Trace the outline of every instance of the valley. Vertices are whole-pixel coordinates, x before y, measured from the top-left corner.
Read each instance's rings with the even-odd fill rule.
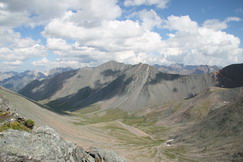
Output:
[[[243,132],[242,124],[243,120],[242,104],[243,98],[242,79],[237,79],[242,70],[242,65],[229,66],[219,72],[200,75],[181,76],[179,75],[162,73],[154,69],[148,65],[140,64],[132,66],[114,62],[109,62],[96,68],[82,69],[75,71],[61,73],[41,81],[34,81],[21,90],[20,94],[8,90],[4,88],[0,88],[0,94],[5,96],[20,115],[35,120],[37,126],[47,125],[55,129],[65,140],[73,142],[86,149],[94,147],[114,150],[129,161],[159,161],[239,161],[243,158],[241,150],[243,142],[241,136]]]

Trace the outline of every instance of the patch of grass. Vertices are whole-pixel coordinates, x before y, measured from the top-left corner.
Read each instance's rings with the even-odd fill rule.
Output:
[[[126,145],[135,145],[139,147],[150,147],[154,146],[159,145],[165,141],[163,140],[156,140],[152,139],[149,137],[141,137],[137,136],[125,129],[114,124],[108,124],[102,128],[109,130],[110,134],[115,137],[122,143]]]
[[[27,119],[26,121],[25,119],[24,125],[28,128],[33,129],[35,122],[33,120],[29,119]]]
[[[31,129],[27,127],[23,124],[20,123],[16,121],[12,121],[14,122],[9,122],[4,124],[1,126],[0,127],[0,132],[4,131],[8,129],[21,130],[28,131],[32,130]]]
[[[74,123],[84,125],[88,124],[92,124],[103,123],[101,127],[107,131],[110,134],[122,143],[126,145],[131,145],[135,146],[139,148],[149,148],[160,145],[165,142],[163,135],[156,139],[152,139],[151,137],[144,137],[138,136],[132,133],[121,126],[117,121],[118,120],[125,124],[139,129],[149,134],[154,136],[156,134],[161,134],[161,132],[169,130],[167,128],[158,126],[155,126],[155,121],[153,121],[145,116],[140,116],[130,115],[126,112],[122,110],[118,109],[100,110],[100,108],[94,106],[92,107],[88,107],[75,112],[75,114],[79,116],[81,118],[79,123]]]
[[[178,111],[181,107],[182,106],[182,102],[177,101],[174,105],[173,103],[173,110],[174,112]]]
[[[94,112],[96,112],[100,110],[101,108],[100,107],[95,105],[91,105],[91,106],[86,107],[76,111],[76,113],[81,114],[79,115],[88,114]]]
[[[135,116],[126,114],[123,119],[123,123],[127,124],[128,125],[134,126],[135,127],[139,127],[141,125],[145,125],[143,124],[147,125],[146,121],[147,122],[145,117],[144,116],[140,117]]]
[[[3,117],[9,115],[11,113],[8,111],[3,111],[5,112],[0,112],[0,117]]]
[[[164,155],[169,159],[176,159],[176,155],[175,154],[168,151],[165,151]]]
[[[198,161],[191,159],[190,159],[186,157],[186,153],[189,151],[183,146],[176,146],[178,147],[173,147],[165,149],[164,155],[169,159],[173,160],[177,159],[179,161],[196,162]]]
[[[118,109],[114,109],[104,110],[100,111],[100,107],[95,107],[96,106],[92,107],[88,107],[75,112],[74,114],[80,117],[81,119],[79,123],[79,124],[83,125],[88,124],[92,124],[106,122],[112,121],[120,119],[123,119],[127,114],[127,113],[123,111]]]
[[[208,99],[205,100],[201,102],[194,106],[197,108],[192,109],[190,113],[191,113],[191,116],[193,116],[195,121],[196,120],[197,120],[203,117],[208,114],[209,110],[210,110],[211,104],[210,100],[206,100]]]
[[[145,132],[154,136],[157,134],[159,135],[163,132],[170,130],[170,128],[155,125],[156,121],[153,117],[155,117],[153,115],[147,116],[140,116],[130,115],[126,112],[122,110],[118,109],[101,110],[100,107],[96,106],[92,106],[76,111],[75,114],[80,117],[80,122],[74,124],[82,124],[80,125],[93,124],[107,122],[118,120],[126,124],[137,128]],[[159,115],[155,113],[154,115]]]
[[[41,100],[37,102],[44,105],[47,104],[48,104],[49,100],[50,99],[44,99],[46,100]]]

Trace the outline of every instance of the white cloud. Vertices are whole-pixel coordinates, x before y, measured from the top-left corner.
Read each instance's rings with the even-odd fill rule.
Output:
[[[43,35],[48,38],[48,48],[55,48],[54,53],[57,55],[64,57],[77,57],[80,61],[87,62],[88,60],[96,62],[114,60],[132,63],[137,63],[139,58],[146,53],[147,61],[151,55],[151,53],[155,53],[160,50],[163,43],[159,34],[154,32],[149,31],[147,26],[142,25],[137,22],[130,20],[119,21],[117,20],[109,20],[111,21],[103,20],[99,26],[95,26],[91,28],[87,28],[83,26],[72,21],[72,17],[79,13],[73,13],[67,12],[64,17],[59,19],[55,19],[48,24],[45,29]],[[76,42],[72,44],[67,45],[65,41],[60,39],[69,39],[76,40]],[[147,13],[155,15],[154,11],[148,11]],[[63,51],[62,45],[64,48],[68,47],[67,50]],[[133,60],[130,56],[134,56]]]
[[[49,61],[46,57],[43,58],[37,61],[33,61],[32,64],[35,65],[39,66],[48,65]]]
[[[67,43],[65,40],[58,38],[48,38],[47,41],[47,45],[48,49],[53,50],[60,50],[65,51],[70,49],[71,48]]]
[[[6,1],[4,0],[0,0],[0,25],[5,26],[13,26],[13,27],[22,25],[29,26],[35,26],[40,24],[44,24],[48,23],[51,19],[55,18],[62,17],[65,12],[69,10],[78,11],[82,19],[77,20],[84,24],[85,23],[89,24],[96,23],[101,19],[113,19],[121,15],[121,11],[120,7],[116,4],[118,0],[92,0],[88,1],[84,0],[51,0],[53,1],[45,0],[25,0],[24,2],[17,0],[10,0]]]
[[[221,65],[226,65],[243,61],[242,59],[243,50],[240,46],[240,39],[232,35],[225,32],[219,31],[209,28],[206,26],[199,27],[197,23],[190,20],[189,17],[186,18],[187,25],[179,23],[186,19],[184,17],[173,17],[172,20],[169,16],[167,22],[165,26],[170,29],[176,29],[176,34],[171,34],[169,38],[166,42],[168,48],[165,49],[165,53],[169,61],[180,62],[186,64],[198,64]],[[174,20],[179,20],[176,24]]]
[[[228,17],[225,19],[225,23],[226,21],[227,23],[233,21],[240,21],[242,20],[238,17]]]
[[[69,67],[78,68],[83,67],[88,65],[89,64],[82,63],[78,61],[73,60],[59,59],[52,61],[49,60],[45,57],[41,59],[36,61],[32,61],[31,65],[42,67],[43,71],[44,70],[60,67]]]
[[[191,20],[189,16],[169,16],[166,20],[161,20],[153,10],[143,10],[140,12],[135,13],[131,16],[140,16],[141,23],[130,20],[102,20],[99,25],[88,28],[71,20],[74,16],[78,16],[78,13],[68,12],[62,17],[57,19],[53,19],[46,27],[43,35],[54,42],[48,42],[48,45],[53,44],[58,44],[53,52],[60,57],[70,57],[74,60],[78,60],[82,62],[98,62],[102,63],[106,61],[113,60],[129,63],[136,63],[141,62],[153,64],[172,63],[177,62],[187,64],[209,64],[226,65],[231,63],[240,61],[240,55],[242,51],[240,47],[240,39],[225,32],[218,31],[206,26],[201,26],[195,21]],[[162,40],[161,36],[158,33],[151,31],[154,26],[158,26],[162,22],[161,27],[166,29],[173,30],[174,33],[168,34],[169,38],[168,40]],[[72,44],[68,44],[64,40],[66,39],[77,40]],[[224,22],[236,21],[238,18],[227,18]],[[160,20],[158,24],[154,23],[156,19]]]
[[[137,16],[141,21],[142,26],[146,29],[151,30],[155,27],[159,27],[161,25],[162,21],[162,20],[158,14],[153,10],[152,9],[150,10],[144,10],[146,9],[139,11],[138,12],[134,12],[131,16],[131,17],[135,17]]]
[[[0,26],[8,26],[13,27],[11,26],[16,26],[28,23],[30,23],[30,21],[29,21],[27,12],[13,12],[5,10],[1,10],[1,7],[0,10]]]
[[[227,25],[233,21],[240,21],[240,18],[234,17],[229,17],[222,21],[215,19],[207,20],[201,25],[194,21],[188,16],[172,16],[162,19],[156,12],[156,10],[135,10],[129,17],[120,19],[123,11],[118,4],[118,0],[51,0],[53,1],[45,0],[41,1],[37,0],[27,0],[24,2],[17,0],[0,0],[0,62],[10,65],[23,65],[25,61],[31,58],[38,59],[40,56],[42,59],[32,62],[33,65],[42,67],[46,66],[51,67],[66,66],[79,67],[103,63],[110,60],[114,60],[132,64],[142,62],[152,64],[167,64],[177,62],[187,64],[210,64],[225,65],[242,61],[242,48],[240,48],[240,39],[232,35],[222,31],[230,26]],[[42,34],[46,39],[46,46],[42,45],[40,41],[36,41],[29,38],[22,38],[20,33],[14,32],[13,28],[17,26],[27,25],[33,27],[41,23],[44,27]],[[168,4],[170,0],[125,0],[124,4],[129,7],[144,5],[156,6],[160,8],[165,8]],[[159,28],[162,33],[166,31],[169,38],[167,40],[163,39],[159,33],[155,32]],[[52,57],[55,59],[51,60],[46,59],[48,51]]]
[[[241,19],[237,17],[229,17],[227,18],[223,21],[221,21],[217,19],[212,19],[206,20],[203,25],[206,29],[207,28],[217,30],[223,30],[228,28],[228,23],[234,21],[240,21]]]
[[[6,65],[19,66],[23,64],[23,62],[18,60],[14,61],[7,61],[3,63]]]
[[[172,30],[187,32],[192,32],[198,29],[198,25],[197,22],[191,20],[189,16],[173,16],[173,15],[166,18],[168,19],[164,21],[164,26],[162,27]]]
[[[125,0],[124,5],[127,6],[133,6],[148,5],[154,5],[160,8],[166,8],[168,4],[170,1],[171,0]]]
[[[237,13],[241,13],[242,14],[243,13],[243,9],[242,8],[238,8],[234,11]]]
[[[205,27],[210,29],[221,30],[226,29],[228,27],[227,24],[227,23],[219,21],[221,20],[215,19],[209,19],[211,20],[206,20],[203,25]]]
[[[26,60],[30,58],[36,57],[43,56],[47,54],[46,48],[37,41],[35,41],[29,38],[21,38],[20,34],[15,32],[14,31],[10,29],[2,28],[0,31],[0,59],[4,61],[4,60],[11,61],[15,62],[14,61],[18,62]]]
[[[0,22],[1,25],[5,26],[4,22],[7,25],[17,26],[18,25],[32,25],[42,24],[48,22],[51,18],[62,16],[65,11],[69,9],[74,9],[72,10],[79,9],[79,8],[85,0],[61,0],[63,1],[55,0],[50,1],[48,0],[41,0],[43,1],[35,0],[27,0],[23,1],[15,0],[10,0],[6,1],[4,0],[0,0],[1,5],[0,6],[4,6],[0,8],[0,12],[5,15],[1,17]]]

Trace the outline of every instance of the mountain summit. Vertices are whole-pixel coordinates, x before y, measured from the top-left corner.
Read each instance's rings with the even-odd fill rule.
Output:
[[[176,100],[181,100],[192,97],[209,87],[214,86],[219,86],[224,79],[219,77],[229,68],[225,68],[220,71],[221,72],[187,76],[175,74],[170,74],[164,73],[147,64],[127,65],[113,61],[111,61],[96,67],[90,68],[83,68],[58,74],[50,78],[39,81],[35,81],[29,84],[18,92],[23,95],[32,99],[43,102],[52,108],[59,111],[66,110],[73,110],[88,106],[88,105],[97,104],[104,108],[119,108],[128,111],[137,111],[146,108],[153,107]]]

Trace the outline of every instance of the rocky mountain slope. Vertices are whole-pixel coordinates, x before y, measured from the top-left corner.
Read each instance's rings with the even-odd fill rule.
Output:
[[[17,73],[17,72],[10,71],[8,72],[0,72],[0,81],[2,81],[11,77],[18,74]]]
[[[178,74],[183,75],[200,74],[204,74],[214,72],[219,70],[223,67],[214,66],[202,65],[190,65],[176,64],[172,64],[168,66],[160,65],[154,65],[155,68],[162,72],[170,74]]]
[[[28,70],[23,72],[17,73],[19,72],[4,72],[0,73],[0,86],[10,89],[17,92],[18,91],[31,82],[35,80],[40,80],[45,79],[52,76],[63,72],[71,71],[74,69],[70,68],[56,68],[49,70],[50,71],[44,73],[37,71],[32,71]]]
[[[186,127],[186,128],[175,133],[173,144],[181,146],[181,144],[191,150],[187,152],[187,156],[202,161],[243,161],[243,145],[242,147],[243,141],[242,137],[243,133],[243,88],[229,89],[231,90],[220,89],[215,92],[210,92],[214,95],[217,95],[218,99],[213,105],[209,106],[209,109],[205,115],[201,120],[196,120],[193,125]],[[190,117],[194,116],[191,112]],[[214,107],[217,105],[219,107]]]
[[[243,64],[232,64],[234,65],[230,65],[217,72],[218,83],[217,86],[219,86],[227,88],[233,88],[243,86]]]
[[[217,72],[201,75],[186,76],[166,74],[158,71],[150,66],[142,64],[134,65],[127,65],[114,62],[109,62],[98,67],[81,69],[67,73],[56,75],[51,78],[41,81],[32,83],[25,87],[29,89],[28,93],[51,106],[52,104],[61,110],[73,110],[71,111],[64,111],[67,115],[59,115],[42,108],[38,107],[31,101],[25,99],[12,93],[2,92],[16,107],[22,113],[29,118],[35,119],[37,123],[47,123],[54,128],[66,139],[73,141],[82,146],[98,146],[104,148],[110,148],[132,161],[242,161],[242,136],[243,130],[242,119],[242,108],[243,92],[242,75],[243,64],[233,65],[228,66]]]
[[[187,98],[197,94],[206,88],[217,84],[217,79],[213,73],[209,74],[186,76],[182,76],[175,74],[167,74],[157,70],[151,66],[144,64],[128,65],[112,61],[94,68],[86,68],[75,71],[60,74],[45,80],[32,82],[21,90],[18,92],[21,94],[35,100],[40,101],[57,110],[73,110],[94,104],[98,104],[105,108],[120,108],[129,111],[137,111],[149,107],[155,107],[166,102],[170,102],[175,100]]]
[[[7,73],[0,74],[2,76],[6,76],[6,74],[12,74],[0,81],[0,86],[2,86],[6,88],[10,89],[14,91],[17,91],[21,89],[26,85],[32,81],[36,79],[44,79],[47,77],[43,73],[34,71],[28,71],[30,70],[20,73],[11,73],[5,72]]]
[[[114,152],[110,150],[104,149],[90,148],[87,152],[82,148],[76,144],[64,141],[62,137],[55,131],[51,128],[47,126],[36,127],[32,132],[29,128],[33,126],[29,124],[30,123],[25,124],[25,120],[19,113],[25,116],[31,116],[32,118],[36,117],[35,119],[38,125],[43,125],[44,123],[48,123],[53,126],[50,119],[48,119],[48,115],[51,119],[51,117],[56,116],[56,121],[52,121],[61,124],[61,120],[59,119],[57,114],[51,113],[48,114],[48,110],[45,110],[34,103],[25,99],[17,94],[2,88],[0,88],[0,161],[4,162],[27,161],[57,161],[84,162],[88,161],[93,162],[97,161],[112,162],[125,162],[126,160],[118,155]],[[41,116],[42,111],[47,112]],[[23,103],[25,107],[22,107],[21,103]],[[56,130],[60,127],[56,126]]]
[[[75,70],[73,68],[69,67],[64,68],[58,67],[60,68],[54,68],[50,70],[47,72],[44,73],[48,76],[51,76],[61,73],[70,71]]]

